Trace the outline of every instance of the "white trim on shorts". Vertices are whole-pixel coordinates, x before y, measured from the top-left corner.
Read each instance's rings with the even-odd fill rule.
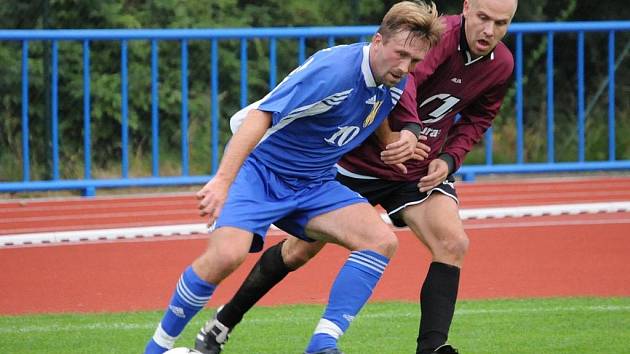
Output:
[[[334,164],[337,169],[338,173],[344,176],[356,179],[371,180],[377,180],[380,178],[375,177],[357,174],[347,170],[339,165],[340,164]]]
[[[406,203],[402,205],[388,213],[389,217],[390,216],[409,206],[416,205],[421,203],[428,199],[431,194],[435,191],[437,191],[451,198],[459,205],[459,202],[456,196],[447,192],[439,187],[438,185],[427,192],[427,196],[424,198],[420,200],[415,201]],[[451,183],[445,180],[442,184],[447,183]]]

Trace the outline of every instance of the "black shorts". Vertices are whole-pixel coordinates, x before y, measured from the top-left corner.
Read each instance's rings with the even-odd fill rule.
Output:
[[[405,207],[421,203],[428,198],[430,194],[436,191],[444,194],[450,197],[459,203],[454,184],[455,180],[453,176],[449,175],[443,183],[426,192],[420,192],[416,182],[398,181],[390,181],[379,179],[374,179],[354,178],[338,173],[336,177],[342,184],[359,193],[369,201],[372,205],[376,205],[380,204],[387,212],[394,225],[398,227],[404,227],[406,225],[402,218],[401,212]]]

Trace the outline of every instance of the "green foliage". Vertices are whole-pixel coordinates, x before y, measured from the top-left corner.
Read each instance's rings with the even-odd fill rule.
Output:
[[[546,82],[547,34],[532,34],[523,37],[524,66],[523,75],[524,108],[523,113],[524,136],[523,141],[525,162],[547,162],[547,96]],[[577,35],[559,33],[554,35],[554,161],[578,161],[577,103]],[[608,98],[606,94],[597,96],[598,87],[608,83],[607,33],[586,33],[585,38],[585,99],[587,103],[585,123],[585,160],[608,160]],[[557,2],[536,1],[530,2],[520,2],[515,21],[566,21],[621,18],[614,9],[574,0],[564,0]],[[508,91],[500,112],[493,124],[494,132],[493,158],[495,163],[516,163],[516,91],[514,86]],[[626,121],[630,114],[626,100],[621,100],[628,88],[630,71],[624,69],[630,59],[623,50],[628,44],[629,32],[616,32],[616,56],[622,60],[616,71],[616,102],[615,107],[617,139],[616,159],[630,159],[630,152],[625,141],[619,137],[627,133],[618,133],[627,127]],[[479,145],[467,156],[466,164],[485,163],[483,145]],[[515,52],[515,36],[508,35],[504,42]]]
[[[361,7],[351,1],[341,6],[331,2],[218,0],[210,3],[169,0],[113,2],[109,1],[46,0],[36,4],[11,1],[0,4],[0,17],[4,19],[6,28],[106,29],[111,28],[203,28],[332,25],[348,24],[348,17],[356,22],[381,16],[382,4],[375,0],[361,2]],[[90,43],[90,99],[91,155],[94,175],[114,177],[119,173],[122,156],[121,135],[122,106],[121,89],[121,44],[115,41],[95,41]],[[83,44],[77,41],[59,42],[59,129],[61,178],[80,178],[83,173],[83,94]],[[128,41],[128,114],[132,176],[150,175],[151,123],[151,44],[147,41]],[[34,42],[29,45],[29,142],[31,161],[31,179],[50,179],[51,149],[50,137],[51,107],[50,66],[51,42]],[[159,128],[160,174],[179,174],[172,162],[180,160],[182,90],[181,55],[182,45],[179,41],[159,42]],[[188,78],[189,146],[192,174],[210,174],[210,42],[201,40],[188,41]],[[4,64],[0,69],[0,94],[3,98],[0,128],[0,160],[6,163],[0,172],[0,180],[17,180],[21,179],[21,48],[20,43],[2,42],[0,46],[0,58]],[[240,107],[240,44],[236,41],[220,41],[219,46],[219,93],[221,145],[229,138],[228,117]],[[258,39],[248,42],[248,98],[250,102],[268,92],[269,65],[267,40]],[[281,39],[278,43],[278,70],[276,82],[298,65],[295,41]],[[323,41],[309,41],[309,54],[327,44]]]
[[[207,28],[361,25],[378,24],[385,10],[398,0],[364,0],[320,1],[286,0],[215,0],[208,2],[173,0],[134,1],[46,0],[31,2],[9,0],[0,3],[1,27],[10,29]],[[181,45],[179,41],[159,42],[159,143],[161,175],[180,174],[181,99],[188,101],[191,174],[211,173],[210,120],[210,43],[206,39],[188,42],[188,97],[182,98]],[[122,156],[121,135],[121,45],[115,41],[95,41],[90,43],[90,90],[91,152],[93,175],[115,177],[119,175]],[[59,129],[61,178],[79,178],[83,177],[83,44],[77,41],[59,42]],[[32,180],[51,178],[51,42],[32,41],[29,45],[29,143]],[[15,181],[22,179],[21,114],[21,43],[1,41],[0,50],[0,181]],[[131,176],[150,176],[151,144],[151,42],[128,41],[130,169]],[[525,133],[526,161],[546,161],[545,82],[546,37],[537,35],[525,36]],[[555,39],[556,86],[555,113],[556,158],[560,161],[575,159],[577,153],[575,127],[575,81],[562,78],[575,78],[575,35],[557,35]],[[607,79],[605,36],[588,34],[586,50],[588,116],[587,159],[607,158],[606,95],[592,95]],[[616,6],[603,2],[556,1],[539,0],[520,2],[515,21],[546,21],[596,19],[622,19],[630,17],[628,7],[615,0]],[[219,45],[219,110],[221,147],[229,137],[227,118],[240,107],[240,45],[238,41],[221,41]],[[263,38],[248,42],[248,102],[261,97],[269,90],[269,42]],[[515,158],[514,91],[506,97],[502,112],[495,122],[494,162],[513,162]],[[628,59],[623,59],[617,72],[617,159],[630,158],[626,135],[629,110],[626,99],[630,73],[625,69]],[[298,64],[296,40],[282,39],[277,42],[278,82]],[[453,14],[461,11],[461,2],[436,1],[441,13]],[[326,39],[307,40],[307,56],[327,45]],[[617,33],[617,56],[628,41],[628,32]],[[467,158],[467,163],[483,163],[483,152],[478,148]],[[506,43],[514,49],[513,38],[507,37]],[[356,41],[348,37],[337,43]]]

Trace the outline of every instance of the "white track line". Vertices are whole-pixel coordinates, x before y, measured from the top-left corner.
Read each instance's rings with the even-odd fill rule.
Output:
[[[6,235],[0,235],[0,247],[21,245],[44,244],[50,244],[66,242],[115,240],[163,236],[202,234],[207,232],[206,224],[183,224],[176,225],[145,227],[122,228],[90,230],[34,233]],[[630,211],[630,202],[611,202],[609,203],[594,203],[572,204],[546,205],[515,207],[464,209],[460,210],[460,215],[463,220],[486,219],[494,219],[510,217],[515,218],[529,216],[572,215],[585,214],[626,212]],[[380,214],[385,222],[391,223],[387,214]],[[538,226],[552,226],[548,222]],[[482,228],[479,226],[472,226],[472,228]],[[526,226],[537,226],[529,224]]]
[[[538,216],[557,215],[574,215],[586,213],[592,214],[597,213],[609,213],[630,211],[630,202],[610,202],[606,203],[592,203],[570,204],[546,205],[500,208],[490,208],[464,209],[460,210],[460,215],[463,220],[472,219],[499,218],[510,217]]]
[[[98,241],[128,239],[163,236],[186,235],[198,233],[206,233],[208,229],[205,224],[182,224],[180,225],[175,225],[144,227],[120,228],[71,231],[48,232],[8,235],[4,235],[0,236],[0,247],[12,245],[39,244],[84,241]]]
[[[598,219],[576,220],[562,220],[536,221],[530,220],[510,222],[491,223],[487,222],[472,224],[465,223],[465,230],[488,229],[519,228],[528,227],[540,227],[573,226],[598,225],[615,225],[630,224],[630,215],[626,218],[610,218]]]

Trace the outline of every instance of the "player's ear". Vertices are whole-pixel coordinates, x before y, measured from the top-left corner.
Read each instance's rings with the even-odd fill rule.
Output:
[[[465,18],[468,14],[470,6],[469,0],[464,0],[463,5],[463,10],[462,12],[464,15]]]
[[[383,40],[383,36],[378,32],[376,32],[372,38],[372,44],[376,45],[381,44],[382,44]]]

